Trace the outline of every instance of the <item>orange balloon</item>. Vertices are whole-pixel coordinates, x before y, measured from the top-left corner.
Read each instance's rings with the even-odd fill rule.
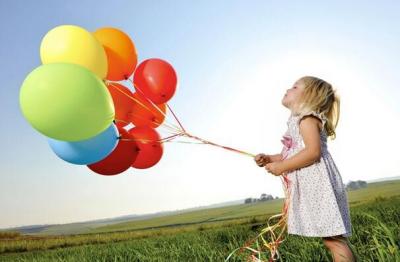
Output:
[[[166,108],[166,104],[153,104],[148,101],[144,96],[137,92],[133,96],[135,100],[133,106],[131,110],[130,121],[136,126],[148,126],[152,128],[156,128],[162,124],[165,120]]]
[[[127,131],[134,139],[138,148],[137,150],[138,152],[136,159],[133,161],[131,166],[138,169],[144,169],[149,168],[155,165],[159,162],[162,157],[163,153],[163,145],[160,141],[161,137],[155,129],[145,126],[135,127]]]
[[[128,89],[128,88],[118,83],[107,83],[107,88],[112,97],[114,105],[115,111],[115,118],[117,126],[122,127],[128,125],[131,121],[131,116],[133,113],[133,109],[136,103],[132,98],[135,94]]]
[[[116,81],[128,79],[133,73],[136,67],[137,63],[137,52],[134,44],[127,34],[118,29],[114,28],[102,28],[97,30],[93,33],[96,38],[103,46],[107,56],[108,62],[108,71],[106,79]]]

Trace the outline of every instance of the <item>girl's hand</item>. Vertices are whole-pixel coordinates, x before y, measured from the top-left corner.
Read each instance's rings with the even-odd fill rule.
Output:
[[[282,161],[279,161],[275,162],[269,163],[265,165],[265,169],[270,173],[276,176],[278,176],[282,175],[284,170],[283,169]]]
[[[256,163],[259,167],[262,167],[271,162],[271,159],[269,155],[266,155],[262,153],[261,153],[257,155],[256,155],[254,159]]]

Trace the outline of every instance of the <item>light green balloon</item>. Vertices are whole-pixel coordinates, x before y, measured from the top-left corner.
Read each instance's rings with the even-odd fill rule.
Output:
[[[44,135],[58,140],[71,141],[85,140],[98,134],[105,130],[110,125],[114,118],[114,107],[112,98],[105,85],[99,78],[86,68],[75,64],[65,63],[53,63],[39,66],[28,75],[21,86],[20,95],[20,105],[23,115],[32,126],[38,131]]]

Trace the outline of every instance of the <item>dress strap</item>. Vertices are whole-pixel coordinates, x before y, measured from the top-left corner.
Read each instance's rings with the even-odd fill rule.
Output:
[[[311,115],[316,117],[321,120],[322,124],[322,127],[324,130],[325,124],[327,121],[327,120],[326,116],[322,113],[318,113],[314,111],[308,111],[310,112],[303,113],[299,115],[298,122],[299,123],[302,118],[306,116]]]

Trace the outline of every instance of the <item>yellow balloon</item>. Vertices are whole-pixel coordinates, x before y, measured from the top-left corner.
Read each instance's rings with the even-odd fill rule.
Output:
[[[80,27],[72,25],[62,25],[52,29],[46,34],[42,40],[40,48],[40,55],[43,64],[56,63],[60,62],[77,64],[85,67],[90,70],[103,80],[106,77],[108,68],[107,57],[102,44],[88,31]]]

